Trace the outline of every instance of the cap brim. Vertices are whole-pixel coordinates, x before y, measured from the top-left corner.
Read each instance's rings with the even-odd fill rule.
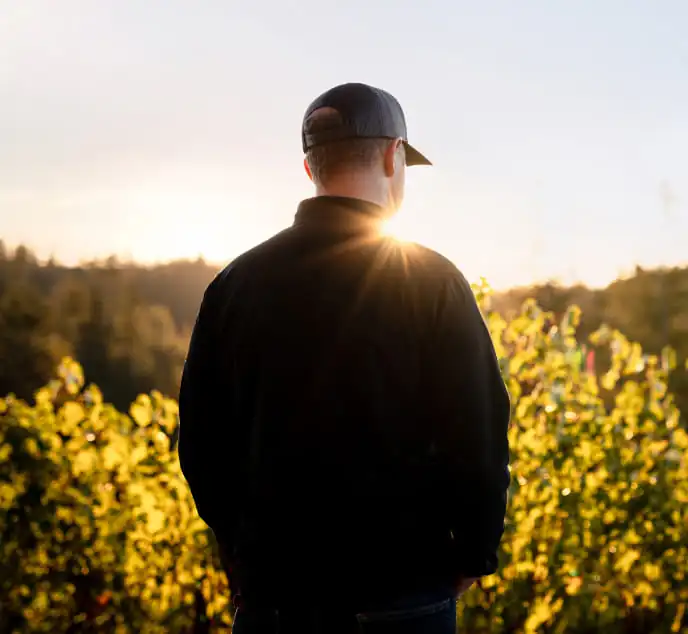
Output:
[[[426,157],[413,147],[407,142],[404,142],[406,154],[406,166],[425,165],[433,165]]]

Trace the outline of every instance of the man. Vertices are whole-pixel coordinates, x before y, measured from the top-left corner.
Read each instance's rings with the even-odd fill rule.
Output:
[[[307,108],[301,130],[306,169],[316,188],[316,196],[300,203],[292,226],[231,262],[206,289],[190,344],[180,392],[180,461],[200,513],[217,537],[238,608],[234,630],[241,634],[264,632],[338,632],[450,634],[456,627],[455,599],[479,577],[495,572],[509,485],[507,429],[511,407],[488,331],[466,279],[447,259],[424,247],[399,244],[381,232],[382,223],[397,211],[403,199],[405,166],[431,163],[408,143],[405,117],[397,100],[386,92],[363,84],[343,84],[324,93]]]

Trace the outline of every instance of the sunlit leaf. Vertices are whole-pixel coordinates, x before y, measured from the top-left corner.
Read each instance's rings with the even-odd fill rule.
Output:
[[[143,404],[139,403],[134,403],[130,409],[130,413],[132,418],[139,426],[144,427],[148,426],[152,420],[152,412],[150,408]]]
[[[83,407],[79,403],[72,401],[68,401],[61,409],[58,415],[58,420],[59,430],[64,434],[71,435],[82,420],[83,420],[85,416]]]

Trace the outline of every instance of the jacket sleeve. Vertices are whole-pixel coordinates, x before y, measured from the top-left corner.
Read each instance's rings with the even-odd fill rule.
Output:
[[[228,431],[226,423],[227,414],[226,393],[221,387],[227,382],[220,369],[218,359],[222,344],[219,340],[219,326],[220,310],[218,305],[216,280],[206,289],[192,334],[182,376],[179,399],[180,426],[178,447],[181,470],[188,483],[200,517],[217,533],[226,531],[228,506],[222,494],[227,488],[224,484],[228,477],[227,460]]]
[[[501,375],[498,361],[488,329],[469,284],[457,269],[446,282],[436,310],[434,327],[431,331],[428,369],[429,379],[426,389],[429,423],[434,427],[435,447],[440,483],[438,489],[449,493],[440,503],[448,509],[447,516],[455,547],[455,572],[462,577],[480,577],[494,573],[498,565],[497,551],[503,534],[508,490],[510,484],[508,430],[510,415],[510,399]]]

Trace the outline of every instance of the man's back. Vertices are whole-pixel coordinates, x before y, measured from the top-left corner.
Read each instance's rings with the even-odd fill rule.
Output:
[[[228,554],[234,580],[246,597],[272,602],[289,601],[303,593],[312,600],[336,600],[357,608],[396,596],[455,584],[462,575],[487,574],[494,568],[508,477],[505,438],[510,406],[487,333],[466,281],[446,259],[420,246],[399,244],[378,234],[380,207],[352,199],[320,196],[302,203],[293,226],[234,261],[208,288],[191,344],[180,397],[181,418],[180,457],[200,512]],[[492,402],[478,411],[470,391],[488,395]],[[494,445],[483,447],[487,434]],[[447,350],[437,350],[445,339]]]
[[[510,406],[490,336],[467,281],[451,263],[432,251],[411,245],[403,246],[380,236],[381,223],[399,210],[404,197],[406,167],[432,164],[409,142],[404,111],[391,93],[363,83],[346,83],[323,92],[306,109],[300,130],[305,169],[317,196],[301,203],[293,226],[235,260],[207,289],[192,336],[180,388],[179,457],[199,512],[216,534],[234,594],[242,598],[235,628],[243,634],[341,632],[450,634],[456,626],[455,599],[479,577],[496,571],[509,483],[507,434]]]

